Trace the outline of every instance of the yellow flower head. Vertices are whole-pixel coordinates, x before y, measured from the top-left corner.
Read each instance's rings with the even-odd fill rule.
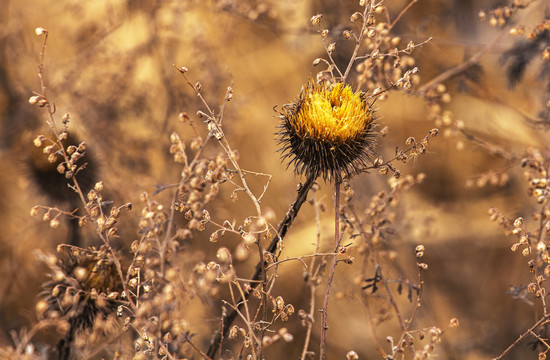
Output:
[[[352,176],[365,168],[372,157],[375,143],[374,122],[374,112],[364,93],[360,92],[354,92],[351,87],[340,83],[334,85],[316,84],[310,79],[303,87],[298,100],[294,103],[288,104],[283,107],[283,113],[279,116],[283,120],[278,134],[284,159],[289,159],[289,165],[294,163],[296,172],[316,177],[321,176],[326,180]]]

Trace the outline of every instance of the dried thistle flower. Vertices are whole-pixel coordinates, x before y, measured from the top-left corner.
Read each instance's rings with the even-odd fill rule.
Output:
[[[41,295],[42,299],[37,306],[38,316],[51,319],[62,318],[68,322],[69,328],[64,337],[57,345],[57,350],[60,358],[68,358],[76,334],[92,329],[97,320],[114,316],[117,306],[120,302],[117,295],[122,291],[122,285],[109,251],[104,246],[98,250],[92,249],[88,250],[65,246],[59,246],[57,259],[54,255],[50,257],[38,252],[37,256],[47,263],[51,269],[51,280],[44,283]]]
[[[376,134],[374,130],[375,124],[372,103],[367,100],[366,94],[359,92],[354,92],[350,86],[341,83],[333,84],[317,84],[310,78],[302,88],[299,98],[294,102],[283,106],[283,111],[279,116],[282,122],[279,126],[278,136],[283,160],[289,160],[288,166],[294,164],[295,172],[316,178],[321,175],[326,180],[342,179],[343,176],[348,178],[362,171],[373,158]]]

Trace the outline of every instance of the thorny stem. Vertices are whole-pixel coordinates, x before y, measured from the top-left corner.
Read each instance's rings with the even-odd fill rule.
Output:
[[[269,245],[264,251],[274,254],[277,248],[277,244],[283,239],[298,213],[303,203],[306,201],[308,193],[316,180],[312,177],[308,177],[299,189],[296,199],[291,205],[284,219],[280,223],[276,234],[271,241]],[[245,296],[234,303],[238,305],[230,312],[222,316],[221,321],[222,326],[220,330],[215,333],[211,341],[207,354],[209,357],[214,358],[216,353],[221,347],[221,341],[225,337],[238,313],[239,309],[248,298],[253,291],[249,291]],[[258,285],[257,281],[261,278],[262,273],[262,268],[263,258],[261,258],[250,281],[253,289]]]
[[[526,337],[532,333],[536,328],[544,323],[549,321],[550,317],[550,315],[547,314],[540,319],[530,328],[518,337],[514,343],[512,344],[498,356],[492,359],[493,360],[498,360],[502,359],[521,342]]]
[[[340,244],[339,230],[340,208],[340,189],[341,181],[338,177],[335,181],[334,199],[335,219],[334,253],[333,259],[329,273],[327,283],[322,310],[321,325],[320,348],[320,359],[324,360],[326,356],[326,339],[328,327],[327,325],[328,309],[328,305],[330,297],[330,292],[338,260],[337,257],[339,244]]]

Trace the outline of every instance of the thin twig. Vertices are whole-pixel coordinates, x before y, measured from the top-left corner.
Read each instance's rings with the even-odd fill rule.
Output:
[[[544,316],[540,319],[530,328],[518,337],[519,338],[498,356],[492,359],[493,360],[498,360],[502,359],[512,350],[526,337],[532,333],[537,327],[546,322],[550,319],[550,315],[545,315],[547,316]]]
[[[388,29],[388,31],[391,31],[393,28],[407,11],[419,0],[411,0],[411,1],[399,14],[394,20],[391,24]]]
[[[372,10],[375,0],[371,0],[370,5],[366,5],[363,14],[362,18],[363,22],[360,32],[359,36],[356,40],[356,45],[347,67],[343,76],[342,77],[342,83],[345,83],[350,72],[355,62],[360,48],[362,44],[365,32],[367,28],[367,23],[368,15]]]

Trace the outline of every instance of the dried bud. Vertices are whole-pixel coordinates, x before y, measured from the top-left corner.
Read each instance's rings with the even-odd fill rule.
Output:
[[[40,97],[38,96],[31,96],[28,101],[29,103],[29,104],[33,105],[37,103],[39,101]]]
[[[57,228],[59,225],[59,220],[56,218],[55,218],[50,221],[50,227],[53,228]]]
[[[40,36],[47,33],[47,30],[41,27],[37,27],[36,29],[35,27],[35,34],[38,36]]]
[[[38,213],[39,208],[38,206],[34,206],[31,208],[30,215],[32,216],[36,216]]]
[[[84,153],[86,151],[87,147],[86,143],[85,142],[81,142],[78,146],[77,150],[79,151],[77,152]]]
[[[417,264],[420,270],[426,270],[428,269],[428,265],[425,263],[419,263]]]
[[[216,256],[219,262],[223,264],[226,264],[231,262],[231,256],[230,252],[227,248],[223,247],[222,247],[218,249]]]
[[[321,19],[323,15],[321,14],[316,14],[318,15],[314,15],[310,20],[310,21],[312,24],[313,25],[317,25],[319,24]]]
[[[480,10],[478,14],[479,21],[480,20],[482,21],[486,19],[486,13],[482,10]]]
[[[59,163],[56,169],[60,174],[64,174],[66,169],[64,163]]]
[[[44,137],[41,135],[40,135],[34,139],[33,142],[34,146],[37,147],[41,147],[43,145],[43,141]]]
[[[521,217],[519,217],[514,220],[514,226],[515,228],[519,228],[523,226],[524,222],[524,219]]]
[[[99,192],[103,190],[103,183],[104,182],[100,181],[98,182],[94,185],[94,189]]]
[[[185,112],[180,112],[178,115],[178,121],[182,122],[183,123],[187,123],[185,122],[189,121],[189,115]]]

